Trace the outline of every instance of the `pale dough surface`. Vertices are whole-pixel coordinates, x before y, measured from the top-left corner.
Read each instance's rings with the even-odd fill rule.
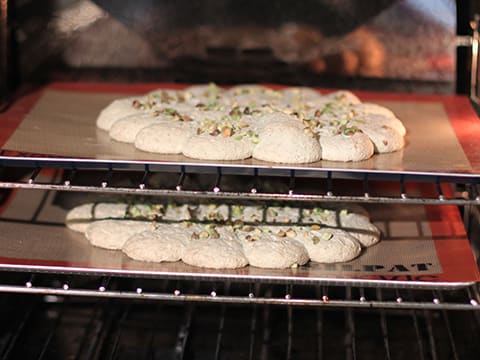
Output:
[[[294,239],[286,237],[278,237],[273,232],[265,231],[261,231],[256,233],[244,233],[240,234],[242,246],[250,265],[263,268],[287,268],[296,265],[303,265],[309,261],[309,256],[307,251],[303,244]]]
[[[138,114],[134,114],[123,118],[115,122],[111,127],[109,131],[110,137],[115,140],[120,142],[133,143],[138,133],[144,128],[159,122],[161,121],[159,118],[147,113],[142,113]]]
[[[192,240],[187,246],[187,247],[182,258],[183,262],[195,266],[209,268],[240,268],[246,266],[248,262],[238,239],[233,233],[223,228],[219,228],[220,238],[216,239],[209,238]]]
[[[121,203],[88,203],[76,207],[69,211],[66,216],[66,226],[72,230],[84,233],[89,225],[93,220],[97,220],[111,218],[124,218],[127,210],[127,204]]]
[[[251,265],[264,268],[285,268],[304,264],[310,260],[320,262],[339,262],[348,261],[359,255],[362,247],[372,246],[380,240],[380,231],[370,221],[364,209],[358,205],[336,204],[326,208],[303,208],[292,206],[274,206],[211,204],[137,203],[128,204],[116,203],[89,203],[73,208],[66,216],[66,225],[76,231],[85,231],[85,235],[92,245],[108,249],[120,249],[128,256],[136,260],[154,262],[182,260],[190,265],[213,268],[236,268]]]
[[[178,261],[182,258],[188,243],[190,240],[191,230],[180,224],[157,224],[155,230],[150,230],[131,236],[122,247],[122,251],[128,256],[136,260],[152,262],[169,262]]]
[[[160,124],[155,124],[145,127],[139,131],[134,140],[135,147],[141,150],[154,153],[175,154],[181,154],[188,140],[193,134],[193,128],[190,126],[186,126],[179,123],[162,123]]]
[[[122,248],[127,240],[132,236],[152,229],[152,223],[146,221],[124,220],[101,220],[92,222],[86,229],[85,235],[92,245],[107,249],[118,250]]]
[[[171,154],[182,154],[187,157],[196,159],[226,161],[244,160],[250,158],[276,163],[303,164],[323,160],[347,162],[366,160],[376,153],[387,153],[397,151],[404,147],[405,127],[392,111],[376,104],[361,102],[351,91],[341,90],[322,95],[314,89],[306,87],[289,87],[282,90],[274,90],[261,85],[251,84],[238,85],[226,90],[214,84],[192,86],[184,90],[166,90],[158,89],[138,98],[128,98],[115,100],[100,113],[97,120],[97,127],[109,132],[110,138],[119,142],[132,143],[139,150],[152,153]]]
[[[361,250],[361,246],[357,239],[356,239],[345,231],[340,229],[330,228],[322,228],[319,230],[309,230],[307,237],[303,232],[299,239],[303,244],[307,250],[311,260],[322,263],[327,263],[346,262],[352,260],[360,254]]]
[[[295,125],[284,123],[273,123],[265,126],[260,133],[259,138],[259,144],[256,145],[252,153],[254,158],[267,161],[281,163],[306,163],[318,161],[322,158],[322,152],[319,142],[307,135]]]
[[[139,110],[132,106],[133,101],[137,99],[136,97],[130,97],[126,98],[118,99],[112,102],[105,108],[101,111],[97,119],[96,123],[97,127],[103,130],[109,131],[111,127],[114,123],[120,119],[133,114],[139,113]]]
[[[374,151],[374,147],[368,136],[357,131],[355,134],[347,136],[342,134],[330,136],[320,136],[320,142],[322,153],[322,157],[324,160],[339,161],[358,161],[367,159],[373,155]]]

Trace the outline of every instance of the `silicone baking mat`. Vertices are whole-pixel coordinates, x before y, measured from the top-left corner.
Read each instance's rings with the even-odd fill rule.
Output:
[[[365,204],[372,220],[382,230],[382,242],[365,250],[358,258],[348,263],[328,264],[311,263],[294,269],[273,270],[256,268],[251,266],[234,270],[218,270],[193,267],[180,262],[168,263],[150,263],[132,260],[119,251],[104,250],[91,245],[82,234],[71,231],[64,226],[64,220],[67,209],[57,205],[65,202],[55,200],[58,193],[51,191],[13,190],[0,211],[0,268],[51,271],[61,271],[86,273],[181,277],[192,278],[231,278],[241,280],[262,280],[296,282],[334,281],[338,282],[353,281],[361,279],[429,283],[445,283],[452,286],[479,280],[479,274],[457,208],[453,206],[432,206],[388,204]],[[436,190],[429,184],[411,184],[408,192],[425,195]]]
[[[111,140],[106,132],[96,128],[95,121],[99,112],[113,99],[129,94],[140,94],[156,88],[182,87],[174,84],[127,84],[60,83],[53,84],[20,97],[7,112],[0,114],[0,145],[3,157],[22,156],[60,157],[64,159],[91,160],[107,160],[131,162],[149,162],[173,164],[199,164],[229,166],[301,169],[323,169],[364,170],[390,172],[448,174],[480,174],[480,126],[480,122],[466,97],[438,95],[417,95],[356,92],[362,100],[378,103],[392,109],[407,127],[406,146],[402,151],[376,155],[365,161],[345,163],[341,162],[321,161],[309,164],[275,164],[252,159],[240,161],[208,161],[191,159],[181,155],[170,155],[154,154],[136,150],[133,145],[121,143]]]

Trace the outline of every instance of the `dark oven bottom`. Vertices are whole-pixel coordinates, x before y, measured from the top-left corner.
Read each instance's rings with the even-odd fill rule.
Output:
[[[0,356],[4,359],[233,359],[447,359],[477,359],[480,352],[478,337],[480,327],[480,312],[472,311],[367,309],[254,305],[239,305],[192,303],[177,303],[89,298],[10,294],[0,296]],[[268,285],[267,291],[274,294],[284,292],[284,286]],[[380,291],[385,297],[396,290],[385,289]],[[191,283],[192,287],[202,287],[200,283]],[[137,279],[125,279],[132,282]]]

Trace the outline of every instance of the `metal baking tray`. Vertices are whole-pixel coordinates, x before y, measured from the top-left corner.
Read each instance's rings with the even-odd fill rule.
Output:
[[[80,234],[67,229],[63,223],[66,212],[65,197],[69,194],[38,190],[34,191],[22,189],[11,191],[0,212],[0,270],[31,271],[61,273],[187,279],[222,281],[270,282],[292,284],[317,284],[402,287],[409,288],[456,288],[470,286],[480,278],[458,210],[455,206],[432,206],[393,204],[370,204],[366,206],[374,222],[382,231],[382,242],[368,249],[356,260],[342,264],[325,264],[311,263],[294,269],[274,270],[257,268],[250,266],[234,270],[220,270],[192,267],[181,262],[156,264],[131,260],[120,252],[95,248]]]
[[[478,177],[480,173],[480,143],[476,140],[480,135],[480,122],[467,98],[462,96],[394,94],[365,92],[356,92],[362,100],[377,103],[391,108],[407,127],[406,146],[403,150],[389,154],[378,154],[367,160],[358,162],[341,162],[323,161],[307,164],[276,164],[253,159],[238,161],[208,161],[191,159],[181,155],[171,155],[153,154],[137,150],[132,145],[120,143],[110,139],[107,133],[94,127],[96,116],[110,101],[123,95],[143,93],[156,88],[182,87],[174,84],[131,84],[55,83],[18,98],[8,111],[0,115],[0,158],[5,162],[26,161],[38,165],[44,162],[59,163],[65,166],[101,166],[138,167],[146,164],[200,168],[221,168],[248,172],[252,169],[271,171],[282,171],[295,170],[299,172],[340,171],[355,173],[371,172],[385,174],[425,174],[467,177]]]

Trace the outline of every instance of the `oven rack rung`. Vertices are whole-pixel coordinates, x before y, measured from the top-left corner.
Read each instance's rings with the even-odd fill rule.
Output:
[[[4,281],[0,286],[0,293],[34,294],[52,297],[82,297],[120,299],[146,301],[160,301],[184,303],[206,303],[254,305],[269,305],[303,307],[376,309],[395,310],[409,309],[426,310],[480,310],[480,288],[478,283],[461,289],[447,290],[392,289],[379,287],[371,288],[348,286],[332,286],[253,283],[184,281],[178,280],[154,280],[111,277],[86,277],[67,275],[23,274],[20,279]]]
[[[44,168],[35,167],[20,179],[3,179],[0,175],[0,189],[28,189],[94,193],[102,194],[106,193],[137,196],[155,196],[167,198],[185,198],[231,200],[260,201],[326,202],[396,203],[429,205],[433,204],[446,205],[480,205],[480,198],[477,180],[472,178],[464,178],[462,183],[457,179],[439,176],[409,177],[405,174],[394,177],[385,177],[380,181],[392,184],[398,189],[392,192],[381,194],[370,176],[366,173],[359,177],[345,179],[333,172],[328,171],[325,178],[304,178],[291,170],[283,176],[272,177],[262,176],[255,170],[251,176],[225,174],[220,167],[212,177],[207,174],[188,174],[182,166],[178,173],[152,171],[146,165],[143,172],[136,172],[137,177],[127,185],[117,180],[130,173],[110,167],[104,170],[95,170],[95,178],[87,179],[92,170]],[[432,184],[432,192],[427,197],[409,193],[408,182],[424,182]],[[200,186],[192,187],[185,183],[189,175],[202,176],[206,179]],[[451,188],[463,187],[446,196],[444,189],[447,185]],[[60,176],[41,176],[42,173],[59,173]],[[165,179],[175,184],[157,183]],[[305,181],[316,186],[305,188]],[[262,189],[262,181],[268,181],[267,185],[263,184],[268,190]],[[3,167],[3,173],[9,173]],[[84,181],[77,181],[79,177]]]

